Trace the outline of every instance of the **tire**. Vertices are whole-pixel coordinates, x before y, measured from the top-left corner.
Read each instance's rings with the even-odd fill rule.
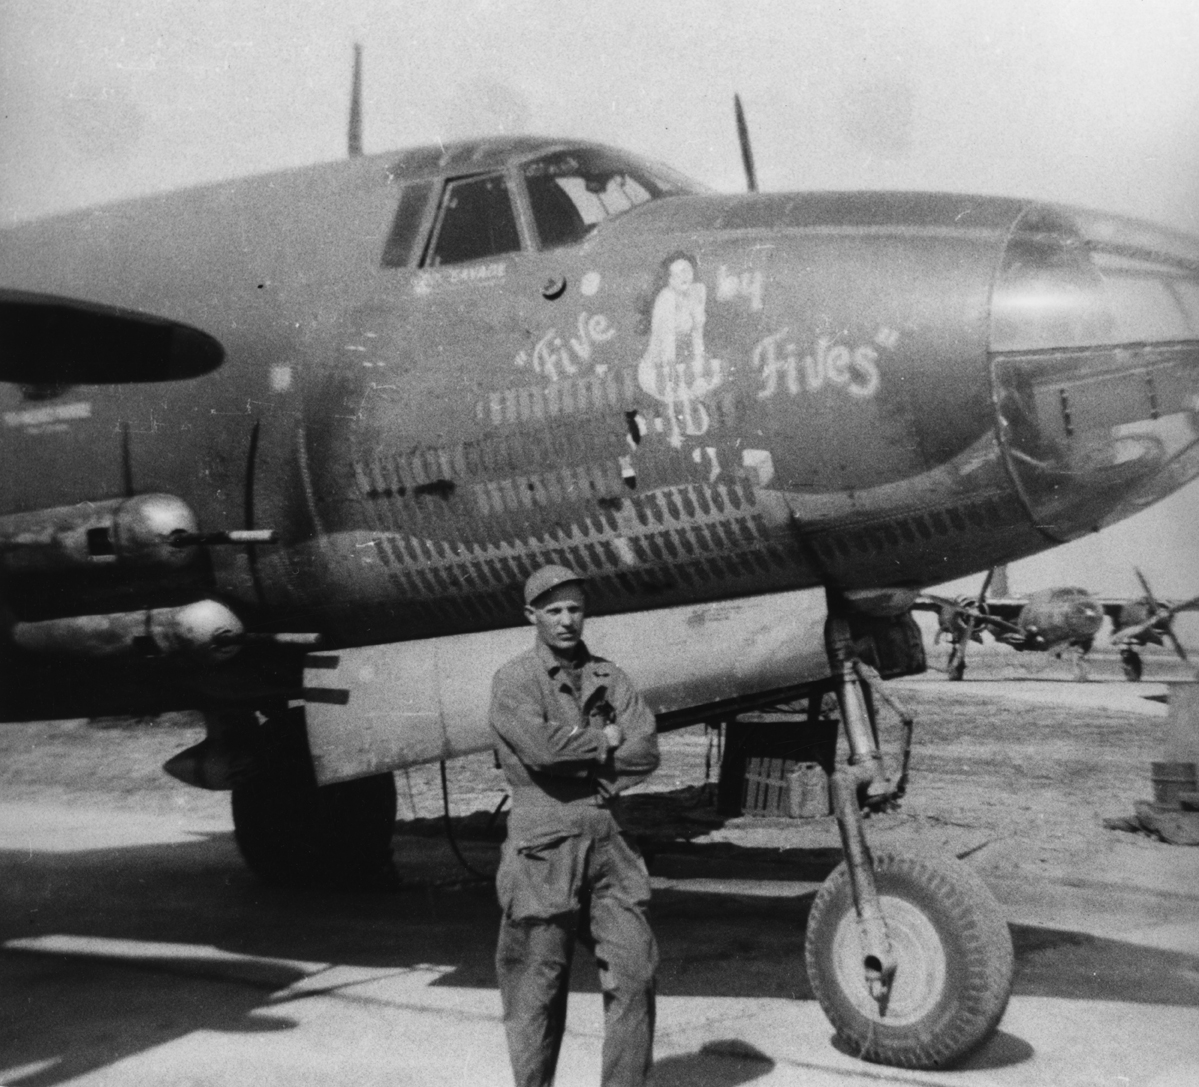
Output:
[[[952,681],[962,681],[966,667],[966,662],[963,656],[952,656],[950,662],[948,669],[948,679]]]
[[[322,787],[317,787],[302,727],[294,721],[268,723],[258,771],[232,787],[232,811],[236,843],[249,869],[269,884],[287,886],[332,885],[346,887],[381,887],[394,880],[390,847],[396,818],[396,795],[393,775],[385,773]]]
[[[858,923],[847,866],[843,862],[819,889],[810,915],[805,939],[805,963],[814,993],[847,1051],[867,1061],[912,1069],[940,1069],[963,1058],[987,1039],[999,1023],[1010,995],[1015,960],[1010,933],[999,907],[978,875],[955,860],[880,854],[873,861],[881,907],[898,963],[885,1016],[880,1014],[862,976]]]

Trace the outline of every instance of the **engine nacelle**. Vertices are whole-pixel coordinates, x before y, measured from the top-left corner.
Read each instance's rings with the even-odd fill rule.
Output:
[[[94,659],[131,656],[158,657],[189,655],[220,661],[236,653],[245,630],[243,624],[226,605],[207,598],[179,607],[61,618],[31,622],[15,622],[8,631],[9,641],[18,648],[34,654]]]
[[[178,546],[179,541],[195,538],[198,526],[194,513],[182,499],[168,494],[148,494],[10,515],[0,519],[0,568],[14,575],[84,569],[117,564],[139,568],[179,569],[192,561],[198,552],[195,546]]]

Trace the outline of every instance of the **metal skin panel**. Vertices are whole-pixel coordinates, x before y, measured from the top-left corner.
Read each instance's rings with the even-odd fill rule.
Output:
[[[938,194],[831,193],[716,196],[662,172],[673,192],[596,225],[572,243],[541,250],[524,164],[580,144],[522,139],[479,142],[341,162],[114,205],[0,231],[0,290],[48,293],[176,321],[215,339],[226,355],[218,369],[182,381],[68,386],[0,383],[0,517],[152,493],[176,496],[194,511],[201,531],[272,528],[277,544],[211,548],[183,574],[23,578],[19,593],[0,585],[0,601],[18,621],[220,600],[252,631],[316,632],[330,650],[504,629],[519,612],[519,584],[541,562],[567,562],[589,576],[593,615],[617,615],[824,586],[835,593],[925,586],[1029,555],[1137,509],[1199,474],[1199,330],[1183,340],[1087,343],[1028,312],[1098,282],[1092,263],[1136,264],[1118,312],[1125,321],[1148,268],[1166,297],[1199,298],[1199,268],[1179,241],[1133,223],[1006,199]],[[403,184],[422,177],[432,193],[419,231],[430,231],[445,181],[505,170],[522,251],[446,266],[398,266],[383,262]],[[171,675],[172,690],[249,700],[286,686],[278,660],[261,667],[248,649],[221,671]],[[75,677],[48,663],[19,695],[28,713],[39,703],[33,685],[71,686]],[[1065,433],[1061,387],[1078,415]],[[991,314],[1002,294],[1002,336]]]
[[[319,584],[334,579],[353,608],[344,634],[328,611],[326,632],[336,639],[433,635],[503,623],[523,573],[543,561],[571,562],[593,578],[597,609],[611,611],[832,582],[850,588],[876,584],[879,552],[886,551],[896,582],[921,583],[933,552],[944,573],[948,543],[1011,548],[1013,535],[1032,536],[995,444],[986,348],[990,278],[1018,204],[982,202],[991,216],[963,223],[970,201],[932,196],[894,204],[891,219],[865,218],[865,202],[793,197],[757,197],[753,226],[726,227],[731,201],[719,196],[664,200],[629,213],[583,245],[481,262],[482,280],[445,284],[423,269],[395,270],[380,293],[346,316],[340,349],[305,390],[304,481],[318,541],[304,552]],[[706,290],[704,336],[708,368],[674,404],[655,394],[647,372],[653,339],[652,310],[668,259],[687,254]],[[928,534],[889,521],[909,511],[915,496],[918,510],[1009,498],[1005,511],[938,521]],[[308,607],[294,579],[266,582],[275,607]],[[849,540],[827,537],[832,524],[862,526]],[[556,280],[568,284],[562,295],[546,300],[540,287]]]
[[[328,784],[393,768],[446,759],[489,749],[494,746],[487,719],[491,678],[498,666],[531,646],[534,632],[526,627],[343,650],[334,655],[315,654],[305,675],[307,730],[318,782]],[[826,610],[823,591],[811,590],[659,611],[651,624],[635,614],[589,619],[585,635],[591,651],[614,660],[631,676],[655,714],[827,678],[830,667],[822,644]]]

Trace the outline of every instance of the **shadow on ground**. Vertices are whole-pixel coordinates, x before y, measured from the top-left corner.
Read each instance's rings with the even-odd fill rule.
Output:
[[[734,1087],[760,1078],[770,1073],[776,1066],[772,1059],[748,1043],[733,1038],[706,1043],[698,1052],[666,1057],[654,1062],[654,1081],[657,1087]]]
[[[237,1032],[291,1029],[284,1006],[268,1006],[269,999],[304,974],[295,962],[408,970],[432,963],[444,972],[435,985],[494,988],[493,953],[499,913],[489,884],[462,882],[461,868],[430,826],[401,825],[395,845],[403,882],[392,892],[297,891],[264,887],[243,868],[231,834],[214,834],[183,843],[67,853],[0,851],[0,938],[4,941],[61,935],[204,947],[281,962],[239,971],[155,962],[39,955],[6,950],[0,954],[0,1048],[5,1067],[27,1070],[8,1079],[9,1087],[49,1087],[193,1031]],[[660,990],[664,996],[814,998],[803,965],[804,926],[814,891],[765,895],[722,893],[711,880],[819,880],[839,859],[830,850],[765,850],[696,841],[703,829],[652,857],[679,882],[655,895],[652,918],[662,951]],[[1199,1008],[1199,958],[1059,929],[1012,926],[1017,956],[1016,994],[1075,1000],[1114,1000]],[[720,1085],[749,1082],[771,1071],[765,1058],[711,1048],[661,1061],[658,1082]],[[470,817],[454,822],[463,854],[481,870],[492,871],[498,859],[499,830]],[[975,1058],[994,1068],[1028,1059],[1026,1043],[1001,1033]],[[594,968],[581,960],[573,982],[580,991],[596,991]],[[689,878],[704,878],[704,891],[679,886]]]

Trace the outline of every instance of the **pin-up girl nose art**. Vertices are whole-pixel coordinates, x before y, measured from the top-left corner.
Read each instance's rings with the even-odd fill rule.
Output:
[[[656,276],[648,347],[638,366],[638,380],[642,389],[666,405],[669,418],[669,439],[672,446],[681,446],[684,435],[697,436],[704,434],[710,425],[710,416],[702,400],[723,381],[722,361],[707,356],[704,343],[707,291],[699,276],[696,258],[680,251],[671,254],[664,259]]]

